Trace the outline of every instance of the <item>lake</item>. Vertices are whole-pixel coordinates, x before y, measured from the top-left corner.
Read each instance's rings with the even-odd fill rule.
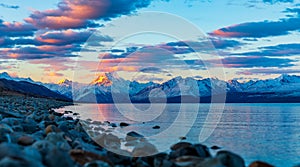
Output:
[[[161,151],[168,151],[168,148],[173,144],[181,140],[178,138],[185,136],[188,142],[196,143],[200,142],[210,147],[214,145],[219,146],[223,149],[232,151],[242,156],[248,165],[251,161],[260,160],[270,163],[277,166],[292,166],[300,163],[300,104],[291,103],[261,104],[237,103],[224,105],[220,104],[133,104],[79,104],[75,106],[68,106],[58,111],[71,110],[80,114],[80,119],[84,120],[89,118],[93,120],[108,121],[115,123],[126,122],[131,125],[123,128],[119,127],[115,129],[120,135],[125,134],[130,131],[135,131],[143,135]],[[152,126],[160,125],[160,129],[153,129]],[[212,150],[212,154],[216,153]]]

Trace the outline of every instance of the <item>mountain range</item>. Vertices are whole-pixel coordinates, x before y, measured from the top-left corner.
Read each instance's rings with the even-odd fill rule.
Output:
[[[71,99],[66,96],[59,93],[55,91],[53,91],[40,84],[33,83],[35,82],[29,78],[14,78],[10,77],[7,73],[3,73],[1,74],[0,75],[0,95],[12,95],[20,94],[28,96],[37,97],[48,98],[66,101],[71,101]]]
[[[263,80],[252,80],[245,82],[240,82],[237,80],[224,81],[213,78],[208,78],[199,80],[189,77],[185,78],[181,77],[176,77],[163,83],[156,83],[152,82],[142,83],[135,81],[129,81],[114,75],[113,73],[104,73],[99,76],[88,84],[83,84],[65,79],[60,81],[57,83],[45,83],[33,81],[32,79],[28,78],[11,77],[5,72],[0,74],[0,80],[4,80],[13,81],[22,84],[26,83],[43,87],[55,93],[73,100],[77,102],[89,102],[108,103],[119,102],[124,103],[133,102],[137,103],[150,102],[168,102],[172,103],[185,102],[228,102],[232,103],[237,102],[252,103],[275,102],[300,102],[300,76],[284,74],[276,78]],[[34,89],[29,89],[34,92]]]

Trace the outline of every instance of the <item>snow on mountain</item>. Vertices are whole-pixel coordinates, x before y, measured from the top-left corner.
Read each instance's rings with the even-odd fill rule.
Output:
[[[151,85],[156,85],[156,84],[152,82],[144,83],[138,83],[140,82],[126,80],[117,76],[113,73],[103,73],[96,77],[96,79],[94,80],[88,85],[81,87],[74,95],[74,100],[77,101],[89,101],[93,102],[97,101],[104,102],[109,102],[113,101],[113,96],[120,98],[122,97],[127,98],[125,97],[130,97],[134,95],[146,87],[150,86]]]
[[[262,80],[254,81],[250,81],[250,83],[244,83],[243,87],[244,88],[240,91],[245,92],[259,93],[266,92],[278,92],[276,93],[283,92],[300,92],[300,77],[298,76],[292,75],[288,75],[284,74],[277,78]]]
[[[4,73],[0,73],[0,79],[3,79],[17,81],[17,82],[20,81],[25,81],[31,83],[36,83],[30,78],[26,78],[12,77],[6,72],[2,72]]]
[[[7,73],[0,73],[0,78],[16,81],[24,81],[44,86],[53,91],[74,99],[75,101],[96,102],[113,102],[113,97],[124,98],[130,98],[129,100],[143,101],[151,96],[151,98],[163,98],[165,97],[170,98],[182,96],[201,97],[208,97],[214,94],[225,94],[223,93],[238,94],[242,93],[251,94],[272,94],[272,96],[291,96],[300,97],[300,76],[290,75],[285,74],[273,79],[258,80],[256,81],[251,80],[247,82],[241,82],[234,80],[224,81],[212,78],[209,78],[198,80],[189,77],[185,78],[181,77],[176,77],[170,80],[160,84],[151,82],[145,83],[140,83],[136,81],[132,81],[126,80],[117,76],[113,73],[104,73],[99,75],[89,84],[82,84],[77,82],[73,82],[67,79],[60,80],[58,83],[46,83],[36,82],[29,78],[12,77]]]
[[[60,81],[57,84],[53,83],[48,83],[44,84],[44,86],[53,91],[57,92],[70,98],[72,98],[72,81],[66,80],[68,79],[64,79]]]
[[[6,72],[2,72],[4,73],[0,73],[0,78],[3,79],[12,80],[12,77]]]

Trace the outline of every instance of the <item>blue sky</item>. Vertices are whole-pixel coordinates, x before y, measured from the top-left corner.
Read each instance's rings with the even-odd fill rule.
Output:
[[[46,0],[42,2],[14,0],[2,0],[0,4],[0,71],[5,71],[21,77],[27,77],[46,82],[55,82],[64,78],[87,82],[100,72],[116,72],[121,76],[132,80],[161,82],[176,76],[191,77],[217,77],[223,79],[241,78],[245,80],[256,78],[272,78],[284,73],[300,75],[300,1],[292,0],[247,0],[241,1],[235,0],[229,1],[203,0],[199,1],[193,0],[146,0],[142,1],[134,0],[94,0],[90,1],[78,0],[74,1],[68,0]],[[161,32],[151,33],[140,33],[124,36],[132,30],[140,30],[143,24],[149,27],[162,27]],[[143,12],[164,12],[162,17],[158,14],[150,16]],[[172,32],[176,33],[182,32],[180,39],[172,36]],[[200,32],[190,30],[194,25]]]

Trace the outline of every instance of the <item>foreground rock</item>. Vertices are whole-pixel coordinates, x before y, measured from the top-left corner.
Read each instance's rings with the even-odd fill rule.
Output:
[[[23,96],[0,96],[0,166],[19,166],[42,167],[46,166],[53,167],[110,167],[114,166],[123,167],[131,166],[142,167],[176,167],[180,166],[185,167],[244,167],[246,162],[238,155],[231,152],[222,150],[217,152],[216,156],[212,156],[208,147],[201,144],[194,144],[186,142],[180,142],[171,146],[170,153],[159,153],[155,146],[145,139],[143,135],[133,131],[129,132],[123,140],[111,133],[114,130],[105,130],[102,126],[107,125],[112,128],[116,128],[118,124],[107,122],[101,122],[89,120],[83,121],[69,117],[64,117],[64,113],[56,113],[51,109],[62,107],[71,103],[45,99],[41,99]],[[257,161],[250,164],[250,167],[273,167],[263,162]],[[132,151],[122,150],[122,142],[127,146],[132,147]],[[124,127],[129,126],[129,124],[122,122],[119,127]],[[65,111],[65,114],[74,113],[71,111]],[[220,149],[220,147],[212,147],[212,149]],[[159,125],[152,128],[159,129]]]

